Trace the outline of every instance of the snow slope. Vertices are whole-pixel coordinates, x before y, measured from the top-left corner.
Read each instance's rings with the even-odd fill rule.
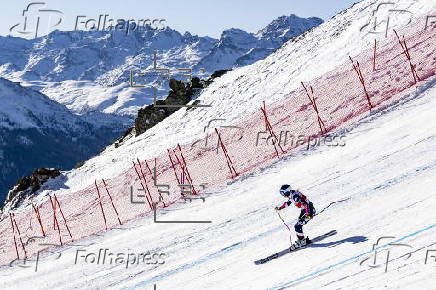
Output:
[[[212,224],[158,224],[148,217],[110,231],[74,243],[41,256],[35,273],[35,259],[29,260],[24,269],[22,264],[1,266],[3,289],[84,289],[152,289],[154,283],[160,289],[280,289],[288,286],[292,289],[433,289],[436,262],[430,259],[424,265],[426,250],[435,249],[436,223],[433,208],[436,203],[435,187],[436,157],[432,148],[436,147],[436,124],[432,122],[436,106],[434,78],[428,85],[412,93],[408,99],[387,110],[366,118],[354,125],[346,135],[346,147],[321,146],[314,150],[299,152],[230,185],[225,185],[204,194],[205,202],[199,200],[179,204],[175,209],[158,211],[158,220],[211,220]],[[345,202],[334,205],[305,226],[305,232],[314,238],[336,229],[337,234],[323,239],[309,248],[286,255],[261,266],[254,265],[254,261],[285,249],[288,245],[289,232],[274,212],[273,206],[284,201],[277,192],[278,185],[284,182],[295,184],[310,197],[318,210],[335,200],[351,198]],[[163,253],[167,254],[164,265],[126,265],[86,263],[80,257],[75,265],[76,250],[86,250],[82,254],[96,253],[106,248],[113,253]],[[381,242],[376,267],[370,267],[373,257],[372,246],[382,235],[395,237]],[[298,213],[296,208],[281,212],[287,223],[292,226]],[[384,270],[387,249],[391,258],[386,274]],[[413,247],[386,245],[394,241]],[[410,251],[414,252],[410,258],[400,257]]]
[[[0,100],[1,104],[0,109],[0,127],[9,129],[18,128],[32,128],[45,127],[60,130],[65,132],[72,131],[84,131],[85,123],[78,117],[74,115],[64,106],[50,99],[46,96],[40,93],[24,87],[20,86],[20,84],[14,83],[0,77]]]
[[[181,143],[184,154],[195,182],[206,184],[209,189],[231,180],[223,156],[214,152],[214,145],[208,145],[206,149],[201,149],[198,142],[192,143],[186,136],[197,141],[205,141],[203,129],[212,118],[222,118],[224,113],[233,113],[243,120],[229,124],[241,126],[244,131],[242,138],[233,132],[220,128],[227,147],[239,173],[248,174],[255,168],[268,165],[274,157],[274,150],[270,147],[256,146],[257,132],[264,130],[259,111],[245,116],[247,106],[239,106],[237,110],[225,112],[228,103],[235,109],[234,99],[223,99],[220,104],[221,110],[196,109],[188,111],[180,110],[176,115],[161,123],[139,138],[131,139],[121,148],[110,148],[100,155],[88,161],[80,168],[66,173],[44,187],[38,198],[45,219],[50,217],[50,205],[46,195],[54,193],[61,196],[63,204],[67,204],[65,214],[77,238],[84,237],[101,230],[102,224],[93,222],[98,206],[94,184],[95,180],[105,178],[124,221],[133,219],[150,211],[152,206],[132,209],[128,193],[129,186],[140,186],[131,162],[137,158],[142,161],[156,159],[159,181],[173,186],[172,194],[159,206],[166,206],[177,201],[180,197],[166,150],[174,148],[177,143]],[[318,105],[329,132],[337,133],[367,115],[368,109],[360,84],[349,62],[309,82],[315,87]],[[369,87],[373,104],[379,109],[391,104],[407,96],[414,87],[411,81],[410,69],[399,51],[399,44],[392,37],[379,44],[378,61],[380,68],[371,73],[369,65],[362,65],[371,63],[371,51],[365,51],[355,57],[361,61],[363,71]],[[284,98],[268,106],[269,116],[276,130],[287,130],[296,135],[316,136],[319,131],[311,108],[303,90],[299,89]],[[434,30],[429,30],[424,33],[416,31],[416,25],[400,32],[408,33],[408,43],[413,46],[411,52],[421,78],[425,83],[434,73],[435,64],[433,38]],[[154,199],[160,196],[151,180],[151,169],[146,174],[147,183],[153,192]],[[19,209],[24,211],[18,219],[23,222],[25,213],[33,210],[28,206]],[[0,224],[0,231],[9,231],[9,225],[4,222]],[[33,243],[28,250],[35,252],[39,247]],[[171,133],[177,131],[163,139],[159,132]],[[50,232],[50,239],[56,240],[57,232]],[[237,78],[250,81],[251,74]],[[288,144],[284,149],[292,150],[296,144]],[[282,57],[283,63],[292,62],[294,58],[290,57],[286,61]],[[13,253],[9,252],[5,260],[13,258]],[[116,218],[110,210],[110,221]],[[9,239],[6,247],[14,247]],[[242,92],[239,102],[244,100]],[[190,128],[186,132],[179,128]],[[227,87],[225,76],[222,80]],[[281,76],[287,78],[287,72]],[[106,197],[104,203],[110,202]],[[207,89],[202,95],[207,95]]]
[[[204,136],[203,128],[211,118],[225,118],[228,124],[253,124],[261,119],[258,111],[262,99],[277,112],[282,107],[291,109],[303,122],[294,124],[301,127],[316,128],[315,119],[309,119],[307,101],[300,103],[302,92],[296,88],[301,80],[311,83],[317,92],[329,92],[328,98],[318,97],[324,106],[330,104],[323,112],[337,112],[327,119],[331,122],[351,108],[356,114],[341,127],[334,122],[329,124],[347,134],[347,145],[341,148],[319,148],[312,152],[299,151],[279,162],[254,171],[247,171],[243,177],[225,185],[225,179],[213,184],[205,193],[207,198],[204,204],[198,201],[185,205],[181,204],[159,211],[159,219],[171,220],[186,219],[210,219],[214,223],[203,225],[156,224],[148,217],[80,241],[81,247],[109,248],[113,251],[124,250],[143,251],[144,247],[168,253],[168,262],[161,266],[148,268],[141,267],[120,271],[124,266],[74,265],[74,243],[64,248],[57,268],[65,267],[69,277],[60,279],[51,275],[48,267],[44,273],[52,287],[68,284],[71,288],[92,285],[96,287],[151,287],[154,282],[164,287],[236,289],[278,288],[304,281],[299,287],[318,288],[320,275],[326,288],[344,284],[356,286],[354,279],[360,279],[364,289],[382,286],[388,274],[380,279],[373,270],[350,268],[355,260],[363,258],[380,235],[392,235],[425,246],[431,245],[431,238],[425,235],[433,230],[431,178],[435,158],[429,148],[434,147],[434,126],[431,121],[434,114],[434,32],[417,30],[426,14],[435,10],[435,4],[425,1],[403,1],[394,7],[411,9],[418,17],[401,31],[414,46],[412,53],[423,81],[416,86],[410,85],[410,74],[393,36],[382,42],[381,63],[384,67],[369,77],[370,49],[374,35],[364,34],[361,39],[355,34],[379,2],[363,1],[295,41],[291,41],[265,60],[224,75],[199,97],[220,110],[194,109],[195,114],[184,111],[177,112],[156,127],[118,149],[110,148],[78,170],[68,172],[62,190],[56,181],[40,194],[56,193],[69,199],[89,194],[93,179],[112,178],[118,186],[130,186],[129,179],[134,180],[131,164],[133,158],[151,159],[179,143],[185,144],[184,149]],[[312,236],[321,235],[333,229],[339,232],[333,237],[326,239],[324,245],[288,255],[259,268],[252,261],[286,248],[288,233],[271,208],[280,201],[279,196],[269,193],[289,178],[311,197],[318,209],[332,201],[351,196],[349,201],[334,206],[307,226]],[[369,83],[377,105],[388,108],[370,115],[364,114],[365,99],[347,60],[350,53],[361,61],[364,74],[370,78]],[[413,258],[410,268],[400,265],[404,275],[389,275],[389,283],[408,283],[431,280],[428,269],[423,269],[420,279],[407,275],[409,271],[415,272],[420,260]],[[7,284],[10,288],[22,274],[30,282],[32,275],[21,270]],[[130,204],[130,209],[123,206],[122,214],[139,210]],[[333,244],[342,249],[323,254]],[[79,209],[98,205],[96,200],[91,204],[81,204]],[[337,105],[346,95],[352,102]],[[110,226],[117,226],[111,213]],[[348,267],[346,273],[332,270]],[[75,211],[68,207],[68,217]],[[3,266],[4,274],[12,270]],[[215,176],[209,173],[203,169],[203,175]],[[298,106],[288,107],[296,100]],[[351,270],[353,280],[347,280]],[[418,201],[410,198],[411,191]],[[96,229],[102,224],[91,224]],[[387,228],[392,229],[390,233],[384,234]],[[327,86],[330,81],[337,86]]]
[[[355,56],[358,51],[365,51],[363,56],[367,61],[363,69],[370,70],[371,49],[375,36],[369,33],[356,37],[356,31],[367,22],[370,15],[377,5],[378,1],[363,1],[294,41],[289,42],[271,56],[250,66],[240,68],[226,74],[217,80],[197,98],[204,104],[211,104],[213,109],[199,108],[188,112],[184,109],[178,111],[164,121],[138,137],[129,140],[120,148],[109,147],[104,153],[88,161],[79,169],[66,173],[69,191],[79,190],[92,183],[96,179],[113,177],[131,168],[131,156],[148,160],[160,155],[166,155],[166,149],[174,148],[178,143],[187,144],[205,138],[206,133],[211,133],[215,127],[235,124],[244,118],[258,112],[263,99],[267,104],[288,99],[293,94],[302,94],[300,81],[305,81],[310,83],[324,74],[337,68],[342,73],[333,72],[329,75],[323,77],[324,90],[329,91],[332,77],[340,78],[345,72],[349,78],[346,83],[352,87],[356,97],[362,96],[362,90],[352,69],[348,56]],[[410,69],[406,66],[395,36],[391,31],[389,39],[380,39],[389,49],[389,54],[395,55],[395,62],[402,63],[401,72],[405,77],[393,76],[382,71],[380,77],[374,78],[375,83],[384,84],[385,93],[395,93],[395,89],[389,85],[396,83],[397,79],[408,83],[410,76]],[[404,1],[396,7],[407,8],[415,13],[416,17],[402,32],[407,35],[407,28],[412,31],[423,25],[423,16],[436,9],[436,4],[428,1]],[[424,66],[431,72],[434,68],[425,55],[414,55],[421,58],[418,68]],[[212,119],[225,119],[212,125],[205,132],[205,128]],[[431,36],[427,43],[431,53],[434,41]],[[338,90],[338,94],[345,98],[347,91]],[[391,68],[393,72],[398,69],[398,64]],[[401,86],[411,86],[401,82]],[[374,94],[378,93],[375,87]]]

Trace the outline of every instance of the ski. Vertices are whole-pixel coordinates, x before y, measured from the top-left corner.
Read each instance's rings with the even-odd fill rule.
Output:
[[[263,264],[271,260],[275,259],[279,257],[279,253],[275,253],[275,254],[269,256],[265,258],[255,261],[255,263],[256,265]]]
[[[267,262],[277,258],[282,255],[279,254],[281,253],[275,253],[265,258],[255,261],[255,263],[256,265],[263,264]],[[301,249],[303,249],[307,246],[313,243],[309,240],[310,241],[306,242],[306,245],[298,247],[298,248],[293,249],[289,248],[287,249],[289,253],[297,251]]]
[[[310,241],[305,246],[299,247],[293,250],[289,248],[286,249],[280,252],[275,253],[265,258],[257,260],[254,262],[257,266],[258,265],[264,264],[270,261],[278,258],[284,255],[289,253],[298,251],[299,250],[307,248],[307,246],[309,246],[314,243],[322,240],[337,233],[335,229],[323,235],[317,237]]]

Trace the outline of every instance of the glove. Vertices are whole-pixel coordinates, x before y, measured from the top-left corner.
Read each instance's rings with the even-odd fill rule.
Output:
[[[284,208],[276,206],[275,209],[276,210],[282,210]]]

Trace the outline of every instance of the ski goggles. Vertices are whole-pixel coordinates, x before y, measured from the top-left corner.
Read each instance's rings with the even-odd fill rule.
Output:
[[[290,193],[290,190],[288,189],[280,189],[280,193],[282,196],[289,197]]]

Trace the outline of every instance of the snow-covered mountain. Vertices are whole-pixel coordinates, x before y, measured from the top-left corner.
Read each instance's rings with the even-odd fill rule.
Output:
[[[287,42],[266,58],[248,66],[237,68],[218,78],[199,95],[198,100],[213,107],[181,109],[138,137],[129,139],[122,147],[111,146],[78,169],[65,172],[42,188],[36,197],[11,212],[22,234],[11,230],[11,217],[5,213],[0,221],[0,273],[5,289],[52,288],[75,289],[92,288],[125,289],[167,288],[188,289],[356,289],[434,289],[434,240],[436,225],[433,209],[435,205],[436,141],[435,113],[436,29],[423,29],[427,15],[436,15],[436,2],[421,0],[404,0],[393,3],[389,10],[380,11],[379,19],[389,15],[391,23],[401,23],[403,14],[390,15],[391,11],[410,11],[414,17],[395,28],[410,46],[411,66],[392,30],[386,38],[363,29],[383,0],[364,0],[303,35]],[[301,85],[302,81],[313,86],[320,116],[329,130],[329,135],[345,134],[346,146],[304,144],[275,155],[273,144],[258,145],[255,138],[266,129],[261,109],[263,101],[274,131],[289,130],[291,134],[312,137],[320,136],[315,110]],[[296,236],[292,228],[300,211],[292,207],[278,215],[273,208],[285,201],[278,192],[279,185],[289,182],[308,196],[320,213],[303,228],[316,244],[289,255],[289,235]],[[174,166],[170,157],[182,153],[195,185],[207,182],[198,196],[206,199],[186,202],[179,190],[182,158]],[[146,183],[155,201],[160,199],[156,183],[171,185],[171,192],[159,201],[157,209],[143,203],[132,203],[134,189],[145,189]],[[350,56],[358,62],[374,107],[369,109],[361,83],[350,61]],[[262,265],[254,265],[254,261],[276,253],[277,259]],[[219,149],[204,140],[217,141],[216,128],[222,133],[223,141]],[[378,39],[376,68],[372,68],[374,39]],[[47,196],[59,197],[58,207],[54,209]],[[229,158],[233,162],[240,175],[230,174]],[[421,80],[413,82],[411,68],[416,70]],[[35,214],[29,202],[37,204],[41,215]],[[57,216],[61,222],[55,229],[53,219]],[[156,167],[154,179],[148,164]],[[196,225],[180,221],[202,221]],[[132,167],[132,161],[140,162],[141,166]],[[29,258],[24,265],[25,247]],[[47,234],[41,237],[42,224]],[[157,253],[152,261],[146,257]],[[98,186],[104,194],[100,197]]]
[[[30,172],[36,167],[56,167],[67,168],[97,152],[102,146],[117,138],[126,127],[131,126],[140,108],[153,102],[152,88],[137,89],[129,85],[130,71],[151,71],[154,66],[154,52],[157,52],[157,66],[171,68],[193,67],[213,52],[221,51],[226,59],[233,59],[233,62],[227,62],[228,68],[235,67],[237,58],[225,56],[227,52],[223,50],[222,43],[237,49],[240,56],[254,47],[263,50],[254,57],[252,52],[246,63],[266,57],[273,48],[282,44],[289,38],[303,32],[321,21],[320,19],[306,19],[293,16],[281,17],[256,35],[240,31],[244,35],[248,35],[254,42],[246,43],[241,36],[235,36],[234,30],[225,31],[220,41],[209,37],[198,37],[187,32],[183,34],[167,27],[164,31],[150,30],[128,34],[118,31],[55,31],[43,37],[28,40],[14,37],[0,37],[0,76],[22,83],[13,85],[4,79],[3,103],[0,110],[3,115],[0,121],[0,130],[7,129],[15,134],[19,130],[31,130],[37,132],[48,130],[63,131],[67,139],[77,139],[77,135],[90,136],[95,134],[101,137],[87,145],[83,144],[77,147],[89,146],[89,150],[85,150],[70,160],[56,158],[59,162],[51,161],[47,163],[37,161],[17,164],[16,155],[3,154],[5,164],[0,190],[4,194],[18,177]],[[145,84],[158,86],[160,96],[166,95],[169,89],[167,84],[156,84],[157,74],[152,73],[145,76]],[[208,75],[222,66],[212,64],[192,74]],[[57,102],[66,106],[74,115],[69,112],[66,108],[48,100],[44,95]],[[28,143],[41,143],[28,135]],[[43,93],[37,95],[32,89]],[[63,147],[63,151],[70,151],[67,147]],[[40,139],[39,133],[33,138]],[[287,22],[282,19],[293,19]],[[103,131],[109,135],[103,136]]]
[[[220,40],[210,53],[202,59],[196,66],[216,69],[228,69],[236,66],[238,67],[251,64],[266,57],[288,40],[301,34],[317,26],[323,22],[322,19],[314,17],[307,18],[301,18],[293,14],[289,16],[281,16],[259,31],[255,34],[246,32],[239,29],[232,29],[224,31],[221,36]]]
[[[72,113],[64,106],[52,100],[41,93],[2,78],[0,78],[0,177],[0,199],[2,200],[17,179],[31,172],[34,168],[44,166],[48,167],[71,168],[77,163],[86,159],[96,154],[113,139],[113,134],[120,134],[124,124],[119,124],[119,119],[106,114],[94,113],[93,120],[98,114],[101,121],[97,124],[89,123],[84,116],[78,116]]]
[[[59,82],[69,80],[80,81],[84,80],[93,81],[106,86],[112,86],[125,81],[123,76],[127,75],[127,69],[134,67],[145,69],[150,65],[153,51],[166,51],[166,65],[183,65],[194,61],[200,58],[212,48],[217,40],[207,37],[195,37],[187,33],[183,35],[174,30],[168,28],[163,31],[149,30],[126,35],[118,31],[109,32],[105,31],[55,31],[43,37],[25,41],[19,38],[7,37],[0,37],[1,44],[7,48],[0,55],[1,70],[3,74],[29,81],[36,81]]]
[[[322,19],[316,18],[305,19],[292,15],[278,18],[256,34],[248,33],[238,29],[231,29],[223,32],[220,40],[207,37],[194,36],[188,32],[182,34],[168,27],[164,30],[146,30],[142,32],[135,31],[128,35],[119,31],[73,31],[67,32],[55,31],[46,36],[31,40],[9,37],[0,37],[0,76],[31,86],[57,101],[64,104],[76,114],[82,114],[92,110],[134,118],[139,108],[149,104],[153,101],[153,86],[159,89],[157,95],[162,96],[168,92],[168,85],[163,78],[161,84],[156,83],[159,78],[154,70],[154,52],[156,52],[156,65],[160,68],[170,68],[172,77],[185,79],[177,69],[182,68],[193,68],[192,75],[208,76],[215,71],[249,64],[265,57],[290,38],[296,36],[321,23]],[[138,84],[146,86],[147,88],[132,88],[129,83],[130,79],[130,71],[147,73]]]

